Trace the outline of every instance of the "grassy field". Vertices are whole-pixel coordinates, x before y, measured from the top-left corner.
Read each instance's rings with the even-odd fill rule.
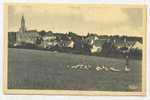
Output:
[[[79,90],[90,90],[111,91],[141,91],[141,61],[137,60],[130,60],[129,65],[131,69],[130,73],[124,71],[125,61],[124,59],[116,59],[100,57],[88,56],[71,54],[54,52],[47,51],[33,50],[21,49],[9,48],[8,55],[9,53],[8,62],[8,88],[13,89],[52,89]],[[95,71],[96,65],[104,65],[108,67],[112,67],[112,66],[121,70],[120,72],[106,71]],[[69,66],[77,65],[78,64],[90,65],[93,67],[92,68],[88,70],[78,69],[73,69],[66,67]]]

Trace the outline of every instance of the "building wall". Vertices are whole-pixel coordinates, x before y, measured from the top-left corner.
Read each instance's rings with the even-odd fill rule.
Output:
[[[35,44],[36,42],[37,37],[39,37],[38,32],[28,32],[28,31],[24,33],[20,32],[18,32],[17,35],[16,40],[17,38],[17,43],[21,44],[22,43],[26,43]]]

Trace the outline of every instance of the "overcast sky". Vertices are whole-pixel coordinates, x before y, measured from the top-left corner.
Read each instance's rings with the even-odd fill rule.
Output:
[[[20,24],[21,16],[24,15],[26,23],[26,26],[27,30],[35,29],[40,31],[41,30],[49,31],[50,30],[54,32],[68,32],[70,31],[78,33],[80,35],[85,35],[89,32],[90,33],[97,33],[100,35],[107,35],[105,34],[112,35],[117,35],[115,34],[123,35],[127,35],[140,36],[144,34],[145,25],[143,23],[145,16],[143,16],[144,9],[141,7],[131,7],[109,6],[88,5],[41,5],[43,6],[35,5],[10,5],[8,8],[8,30],[11,31],[18,31],[20,27]]]

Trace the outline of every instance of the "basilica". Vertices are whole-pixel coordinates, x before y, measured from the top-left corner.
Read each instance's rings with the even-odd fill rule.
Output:
[[[23,44],[21,43],[35,44],[37,39],[39,36],[38,32],[35,30],[27,30],[25,24],[25,20],[24,16],[22,16],[21,21],[20,29],[19,30],[16,34],[16,43],[19,45]]]

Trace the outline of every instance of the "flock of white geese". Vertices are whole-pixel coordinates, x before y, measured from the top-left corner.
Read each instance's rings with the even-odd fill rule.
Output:
[[[108,71],[119,72],[123,70],[118,68],[112,67],[108,67],[104,65],[97,65],[96,67],[92,67],[91,65],[77,64],[78,65],[72,65],[74,66],[67,65],[67,68],[71,69],[82,70],[89,70],[93,69],[97,71],[106,71],[107,72]],[[124,71],[132,71],[128,68],[126,67],[128,66],[125,66]]]

